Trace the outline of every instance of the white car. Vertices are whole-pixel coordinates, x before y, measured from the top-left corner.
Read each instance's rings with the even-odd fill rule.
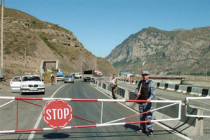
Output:
[[[59,81],[64,81],[64,77],[61,75],[57,76],[56,75],[56,79],[57,83]]]
[[[74,79],[82,79],[82,74],[78,73],[75,73],[74,77],[76,78]]]
[[[10,82],[11,89],[14,90],[20,90],[21,95],[22,94],[27,93],[40,93],[44,94],[45,92],[45,86],[40,77],[41,76],[35,75],[28,75],[26,76],[21,76],[23,77],[18,76],[14,77]]]

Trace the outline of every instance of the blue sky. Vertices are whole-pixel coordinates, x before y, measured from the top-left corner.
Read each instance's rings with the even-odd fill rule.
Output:
[[[73,32],[74,34],[83,45],[87,49],[97,56],[101,57],[105,57],[118,45],[129,36],[147,27],[155,27],[164,30],[172,30],[180,28],[186,29],[190,29],[198,27],[210,26],[210,0],[5,0],[5,7],[10,8],[17,9],[32,15],[41,20],[57,24]]]

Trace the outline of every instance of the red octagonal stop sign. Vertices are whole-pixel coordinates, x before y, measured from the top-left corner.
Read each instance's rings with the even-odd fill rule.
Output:
[[[47,125],[53,128],[59,129],[64,127],[68,125],[70,122],[72,118],[72,110],[70,105],[66,102],[65,101],[56,99],[56,100],[49,101],[45,106],[45,107],[42,112],[42,115],[43,119]]]

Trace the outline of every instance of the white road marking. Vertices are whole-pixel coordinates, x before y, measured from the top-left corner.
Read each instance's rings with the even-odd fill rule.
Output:
[[[0,106],[0,108],[1,108],[9,104],[10,103],[11,103],[15,100],[12,100]]]
[[[154,123],[167,130],[168,131],[169,131],[174,134],[186,140],[192,140],[192,139],[186,136],[181,134],[182,133],[179,133],[176,131],[172,129],[171,129],[168,127],[164,125],[159,123],[160,122],[154,122]],[[126,108],[136,113],[140,113],[139,112],[123,104],[119,102],[116,103],[120,104]],[[104,92],[95,87],[91,84],[90,85],[92,86],[100,92],[109,98],[112,98],[109,96]]]
[[[39,125],[41,121],[42,117],[42,112],[41,112],[38,119],[35,124],[33,128],[34,129],[38,128]],[[28,140],[32,140],[36,132],[37,131],[32,131],[29,136],[28,139]],[[50,98],[53,98],[58,91],[65,86],[66,86],[66,84],[62,86],[57,89]]]

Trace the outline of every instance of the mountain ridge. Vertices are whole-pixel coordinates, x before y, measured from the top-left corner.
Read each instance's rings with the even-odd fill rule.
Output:
[[[177,75],[184,74],[198,74],[210,73],[209,69],[209,65],[210,55],[210,26],[207,27],[195,28],[191,30],[180,30],[166,31],[162,30],[152,27],[145,28],[140,31],[136,33],[131,35],[127,38],[111,52],[106,58],[109,62],[113,64],[116,69],[121,72],[123,71],[127,71],[138,74],[140,73],[139,70],[143,62],[146,62],[144,68],[149,70],[153,74],[173,74]]]
[[[104,75],[110,75],[116,71],[111,64],[107,60],[97,57],[87,50],[79,40],[74,36],[73,32],[65,29],[55,24],[39,20],[39,19],[32,16],[24,12],[17,10],[13,9],[5,8],[4,17],[4,73],[6,77],[14,75],[22,75],[27,72],[34,73],[40,71],[41,60],[59,60],[59,68],[67,74],[74,72],[81,72],[85,69],[93,69],[102,71]],[[106,64],[107,68],[105,70],[101,63]],[[99,67],[104,69],[98,69]]]

